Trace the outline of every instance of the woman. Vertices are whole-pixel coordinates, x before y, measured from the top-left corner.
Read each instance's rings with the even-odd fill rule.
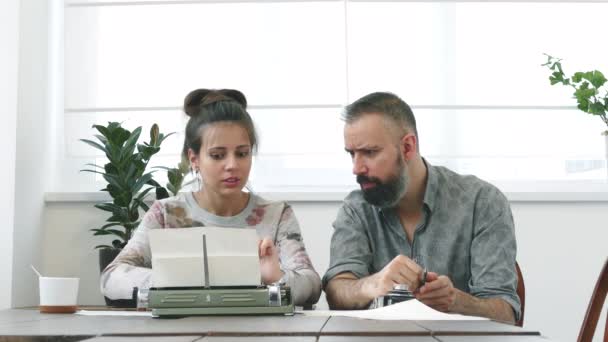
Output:
[[[295,305],[313,304],[317,302],[321,292],[320,278],[311,263],[304,246],[298,223],[290,206],[285,203],[268,201],[250,192],[243,191],[248,179],[252,163],[252,154],[257,146],[257,138],[252,120],[246,110],[247,103],[244,95],[240,91],[227,89],[217,90],[197,89],[185,97],[184,110],[190,118],[186,127],[183,154],[190,161],[193,171],[202,183],[198,191],[178,194],[177,196],[155,202],[145,216],[132,238],[115,260],[101,274],[101,291],[109,299],[130,299],[134,287],[151,288],[151,253],[147,234],[150,229],[206,226],[255,228],[260,239],[259,248],[261,279],[265,285],[282,280],[291,287]]]

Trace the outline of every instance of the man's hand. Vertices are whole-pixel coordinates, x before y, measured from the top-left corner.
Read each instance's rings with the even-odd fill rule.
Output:
[[[273,241],[268,238],[264,238],[258,242],[258,246],[260,262],[260,268],[262,280],[263,284],[271,284],[278,281],[282,278],[283,274],[280,268],[280,265],[277,248],[274,245]]]
[[[425,285],[419,288],[415,293],[416,298],[420,301],[438,311],[447,312],[453,311],[453,308],[456,301],[457,293],[452,282],[448,277],[443,275],[441,276],[434,272],[428,272]]]
[[[395,284],[406,284],[411,289],[416,289],[420,284],[421,277],[423,272],[422,268],[409,258],[402,255],[399,255],[392,260],[379,272],[364,278],[359,279],[355,274],[348,272],[340,273],[330,280],[325,289],[327,301],[331,309],[362,309],[367,308],[373,299],[386,294],[393,289]]]
[[[411,259],[402,255],[398,255],[385,266],[382,270],[366,279],[363,289],[369,298],[375,298],[386,294],[393,289],[395,284],[406,284],[412,291],[418,288],[423,271],[422,268]]]
[[[425,304],[439,311],[446,312],[454,312],[462,314],[486,317],[499,321],[514,324],[515,318],[512,307],[505,301],[499,298],[477,298],[454,287],[452,282],[447,276],[441,275],[441,276],[434,272],[428,272],[425,285],[415,292],[416,298]]]

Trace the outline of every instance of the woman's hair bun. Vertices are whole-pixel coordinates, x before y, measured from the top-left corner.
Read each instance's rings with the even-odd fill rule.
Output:
[[[198,115],[202,107],[220,101],[234,101],[240,104],[243,108],[247,108],[247,101],[243,93],[237,90],[231,89],[221,89],[217,90],[201,89],[197,89],[190,92],[184,99],[184,112],[191,117]]]

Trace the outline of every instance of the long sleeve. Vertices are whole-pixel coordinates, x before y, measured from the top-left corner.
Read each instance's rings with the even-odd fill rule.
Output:
[[[306,251],[299,225],[291,207],[286,204],[281,215],[276,235],[276,244],[279,249],[279,253],[281,268],[285,275],[282,280],[290,286],[292,290],[295,305],[313,304],[317,302],[320,296],[321,290],[321,283],[319,275],[315,270]]]
[[[164,211],[161,202],[156,201],[144,216],[140,224],[127,244],[113,262],[108,265],[102,273],[100,281],[101,291],[105,296],[111,299],[132,299],[133,287],[148,288],[151,286],[151,255],[148,234],[148,230],[163,227],[164,223]]]

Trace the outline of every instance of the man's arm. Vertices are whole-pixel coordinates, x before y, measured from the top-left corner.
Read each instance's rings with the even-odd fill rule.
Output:
[[[325,289],[327,301],[331,310],[366,309],[374,298],[368,295],[364,289],[369,277],[357,279],[355,275],[351,273],[342,273],[330,280]]]
[[[453,311],[468,315],[486,317],[498,321],[515,324],[515,316],[512,307],[505,301],[499,298],[490,298],[484,299],[475,297],[456,289],[456,299]]]
[[[468,315],[486,317],[495,320],[515,324],[515,317],[512,306],[500,298],[481,298],[475,297],[454,287],[450,279],[446,276],[440,276],[433,272],[429,272],[427,276],[427,283],[418,290],[415,296],[423,303],[437,310],[445,312],[453,312]]]
[[[415,289],[419,286],[422,273],[422,268],[409,258],[402,255],[398,255],[379,272],[369,276],[359,279],[354,274],[349,272],[341,273],[337,275],[329,281],[325,289],[327,301],[331,309],[363,309],[367,308],[372,300],[377,297],[384,295],[394,288],[394,284],[406,284],[410,289]]]

